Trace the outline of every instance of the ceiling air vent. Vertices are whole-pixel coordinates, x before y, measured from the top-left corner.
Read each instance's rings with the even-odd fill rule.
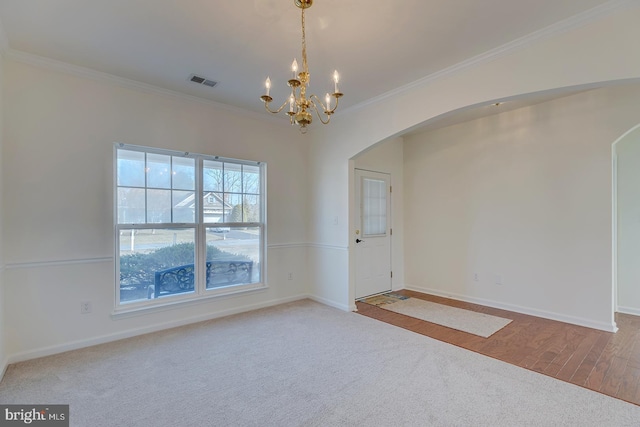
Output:
[[[188,80],[195,83],[200,84],[211,87],[214,87],[217,83],[217,82],[197,75],[193,74],[191,75],[190,75]]]

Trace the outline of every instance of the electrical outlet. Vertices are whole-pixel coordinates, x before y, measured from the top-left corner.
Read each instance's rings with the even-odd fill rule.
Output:
[[[479,277],[478,273],[474,273],[474,281],[477,282],[479,281]]]
[[[83,301],[82,303],[81,301],[81,306],[80,313],[83,314],[87,314],[92,312],[92,303],[89,301]]]
[[[495,277],[495,281],[496,285],[503,285],[503,280],[501,275],[496,275]]]
[[[289,272],[287,276],[288,281],[289,280],[292,280],[293,278],[293,276],[291,272]]]

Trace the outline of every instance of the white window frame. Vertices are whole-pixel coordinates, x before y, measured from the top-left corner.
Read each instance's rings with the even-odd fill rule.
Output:
[[[136,311],[187,303],[209,298],[259,290],[267,288],[266,269],[267,262],[266,255],[266,222],[266,162],[243,160],[185,152],[119,143],[115,143],[113,153],[114,224],[115,246],[115,288],[114,315]],[[195,223],[118,223],[118,150],[125,150],[178,157],[193,158],[195,162]],[[156,299],[150,299],[121,303],[120,298],[120,239],[121,231],[135,229],[181,229],[193,229],[195,237],[194,274],[194,292],[173,295]],[[204,222],[203,183],[203,164],[205,160],[240,165],[258,166],[260,172],[259,201],[261,222]],[[255,227],[260,229],[259,257],[259,281],[255,283],[231,285],[207,290],[205,273],[206,255],[206,229],[213,227]]]

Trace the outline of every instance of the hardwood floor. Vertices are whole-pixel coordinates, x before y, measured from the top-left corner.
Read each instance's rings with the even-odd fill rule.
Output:
[[[640,317],[616,313],[616,320],[619,330],[616,334],[522,314],[405,290],[397,293],[438,303],[507,318],[514,321],[488,338],[484,338],[392,312],[372,305],[356,302],[359,314],[373,318],[525,368],[636,404],[640,406]]]

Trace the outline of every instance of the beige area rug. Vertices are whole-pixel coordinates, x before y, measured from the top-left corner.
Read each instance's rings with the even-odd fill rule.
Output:
[[[487,338],[510,323],[512,320],[486,314],[444,305],[432,302],[388,292],[387,294],[366,298],[360,301],[391,311],[447,327]]]

